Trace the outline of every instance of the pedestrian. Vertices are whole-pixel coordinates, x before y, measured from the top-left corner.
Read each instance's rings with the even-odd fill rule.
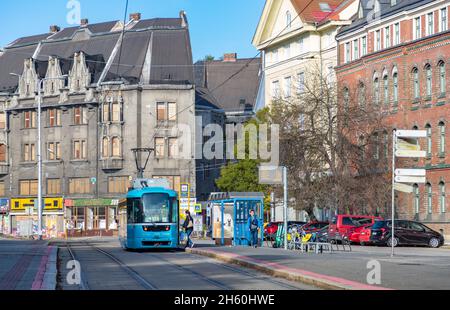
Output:
[[[194,243],[190,238],[191,235],[193,231],[193,219],[191,215],[189,210],[185,210],[186,218],[182,226],[184,228],[187,238],[187,243],[186,247],[188,247],[193,248],[195,244]]]
[[[250,246],[257,248],[258,244],[258,231],[260,224],[259,226],[259,221],[256,215],[254,210],[250,210],[250,215],[248,219],[248,225],[250,233]]]

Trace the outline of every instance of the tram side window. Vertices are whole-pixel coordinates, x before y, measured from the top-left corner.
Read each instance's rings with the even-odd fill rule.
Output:
[[[178,205],[178,201],[177,199],[173,199],[172,202],[172,223],[177,223],[178,221],[178,216],[179,212]]]
[[[141,223],[142,221],[143,216],[142,209],[142,203],[141,199],[129,199],[127,202],[127,213],[128,223],[130,224],[137,223]]]

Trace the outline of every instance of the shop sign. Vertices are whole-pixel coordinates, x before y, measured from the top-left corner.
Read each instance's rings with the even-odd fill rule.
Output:
[[[17,199],[11,199],[11,212],[19,212],[24,213],[27,209],[31,208],[35,210],[36,209],[36,205],[35,201],[38,200],[35,198],[21,198]],[[42,201],[44,201],[44,211],[50,212],[61,211],[63,210],[63,198],[46,198]]]
[[[99,206],[118,206],[119,203],[119,199],[105,199],[99,198],[101,199],[65,199],[64,203],[66,207],[77,207],[94,206],[92,207]]]

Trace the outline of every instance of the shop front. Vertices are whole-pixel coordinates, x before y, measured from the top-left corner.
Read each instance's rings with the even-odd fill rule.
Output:
[[[38,215],[36,203],[37,198],[20,198],[16,199],[11,199],[9,223],[11,235],[18,237],[30,237],[38,234]],[[43,198],[43,207],[44,205],[42,220],[42,234],[45,239],[58,238],[64,237],[64,213],[63,198]]]
[[[1,234],[5,235],[9,235],[10,233],[10,228],[9,209],[9,199],[5,199],[3,198],[1,199],[0,200],[0,236]]]
[[[67,233],[68,237],[97,236],[117,236],[118,231],[117,218],[119,199],[65,199],[64,203],[66,208],[66,215],[65,213]]]

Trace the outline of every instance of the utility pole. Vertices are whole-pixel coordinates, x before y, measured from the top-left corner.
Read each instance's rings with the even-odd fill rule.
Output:
[[[287,167],[283,167],[283,176],[284,196],[284,206],[283,210],[284,216],[284,249],[287,250],[287,235],[288,229],[287,225],[288,223],[287,219],[288,213],[288,184],[287,171]]]

